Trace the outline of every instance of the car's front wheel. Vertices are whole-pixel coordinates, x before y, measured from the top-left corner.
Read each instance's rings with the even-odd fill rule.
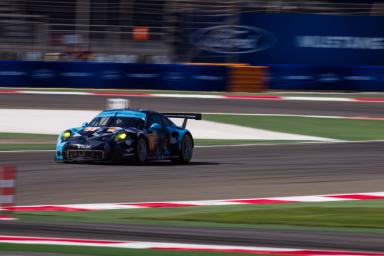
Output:
[[[147,147],[147,145],[146,140],[142,137],[140,137],[137,142],[136,147],[135,162],[140,163],[142,163],[146,161],[148,152]]]

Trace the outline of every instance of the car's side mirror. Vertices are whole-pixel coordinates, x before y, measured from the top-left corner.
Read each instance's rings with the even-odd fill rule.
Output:
[[[84,122],[82,125],[83,128],[85,128],[89,126],[89,123],[88,122]]]
[[[156,130],[161,128],[160,124],[156,123],[154,123],[150,126],[149,130]]]

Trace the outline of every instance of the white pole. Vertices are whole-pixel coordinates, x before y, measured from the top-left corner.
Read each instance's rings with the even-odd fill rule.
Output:
[[[90,0],[77,0],[76,3],[76,35],[80,37],[81,38],[81,42],[87,47],[89,47],[90,46],[89,41],[90,21]]]

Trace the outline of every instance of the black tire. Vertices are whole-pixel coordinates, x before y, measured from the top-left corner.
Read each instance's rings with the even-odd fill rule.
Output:
[[[191,135],[187,134],[185,134],[181,142],[179,154],[179,157],[171,160],[173,161],[171,162],[177,163],[186,164],[190,162],[192,158],[193,152],[193,141]]]
[[[135,157],[135,162],[138,163],[143,163],[146,161],[148,153],[148,149],[146,141],[144,138],[145,137],[140,137],[137,142],[136,144]]]

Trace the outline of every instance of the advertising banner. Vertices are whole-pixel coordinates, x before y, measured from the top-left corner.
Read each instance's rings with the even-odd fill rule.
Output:
[[[211,54],[222,55],[236,55],[239,62],[256,65],[291,64],[326,65],[384,65],[384,32],[381,28],[384,23],[384,17],[376,16],[346,16],[299,14],[271,14],[250,12],[240,14],[239,23],[232,25],[224,24],[200,28],[193,32],[190,38],[191,44],[198,50],[200,56]]]
[[[270,73],[269,88],[274,89],[288,90],[292,89],[297,90],[317,90],[366,91],[384,91],[384,67],[374,66],[326,66],[304,65],[273,65],[270,69]]]
[[[382,74],[384,63],[384,31],[382,27],[384,23],[384,17],[376,16],[356,16],[300,14],[273,14],[248,12],[240,14],[238,23],[233,25],[224,24],[200,28],[192,34],[190,41],[198,54],[194,58],[200,61],[212,61],[212,57],[208,58],[205,56],[230,56],[234,60],[241,63],[270,66],[270,76],[269,87],[276,89],[343,90],[384,90],[384,78]],[[215,58],[225,62],[228,58]]]
[[[89,88],[104,88],[147,89],[178,90],[222,91],[226,90],[228,72],[227,67],[218,66],[198,65],[138,64],[104,63],[78,62],[40,62],[2,61],[0,64],[0,86],[50,87]]]
[[[254,64],[266,63],[271,64],[301,64],[324,65],[384,65],[384,32],[381,28],[384,23],[384,17],[374,16],[342,16],[322,15],[288,14],[269,14],[245,13],[241,15],[241,24],[262,30],[257,37],[254,37],[253,46],[254,52],[241,55],[240,60]],[[264,45],[264,40],[268,41],[267,46]],[[268,38],[272,36],[273,40]]]

